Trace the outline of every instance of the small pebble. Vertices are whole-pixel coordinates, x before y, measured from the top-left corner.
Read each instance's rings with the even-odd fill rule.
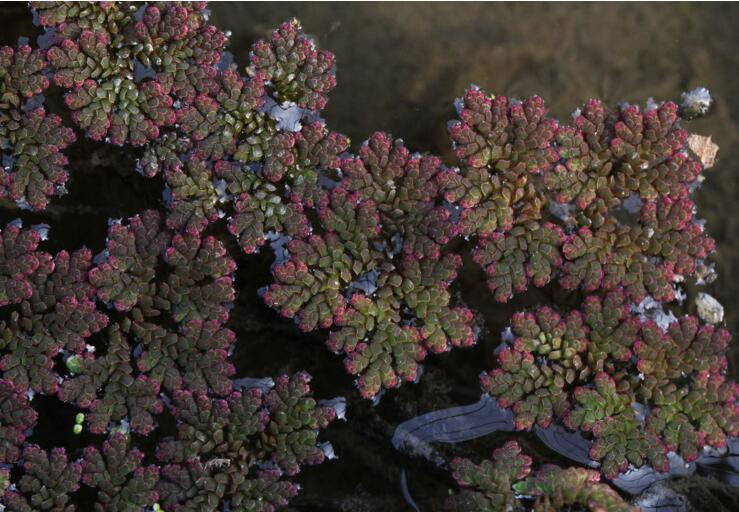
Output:
[[[696,301],[697,311],[700,318],[706,322],[713,324],[718,324],[722,322],[724,317],[724,308],[715,298],[708,294],[702,292],[697,295]]]

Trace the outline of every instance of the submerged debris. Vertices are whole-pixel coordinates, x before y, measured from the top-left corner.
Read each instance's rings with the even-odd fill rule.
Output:
[[[687,143],[691,151],[698,157],[705,169],[709,169],[714,166],[719,148],[716,144],[711,141],[711,136],[703,136],[696,134],[691,134]]]
[[[682,93],[680,103],[680,114],[684,119],[691,120],[699,118],[708,114],[713,103],[713,99],[708,89],[704,87],[697,87],[693,89]]]
[[[696,299],[696,306],[698,314],[702,320],[712,324],[719,324],[723,321],[724,315],[724,308],[715,298],[708,294],[703,292],[698,292]]]

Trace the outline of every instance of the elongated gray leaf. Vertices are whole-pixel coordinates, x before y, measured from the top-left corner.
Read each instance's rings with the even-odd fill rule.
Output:
[[[585,439],[579,431],[571,431],[559,425],[552,425],[546,428],[542,428],[536,424],[535,431],[536,435],[549,447],[560,454],[584,465],[589,466],[594,468],[599,467],[598,463],[590,459],[589,453],[592,442]]]
[[[641,512],[686,512],[686,506],[687,500],[684,496],[665,486],[662,482],[658,482],[647,490],[635,503],[640,508]]]
[[[665,472],[657,472],[650,466],[643,466],[639,468],[634,468],[624,473],[619,474],[611,483],[628,493],[634,495],[639,495],[655,482],[666,479],[672,476],[685,476],[693,474],[696,469],[696,464],[692,462],[688,463],[681,457],[674,452],[668,452],[669,471]]]
[[[469,440],[497,431],[514,431],[513,413],[509,410],[500,408],[494,399],[484,394],[478,403],[435,411],[413,418],[399,425],[394,432],[392,443],[395,449],[414,455],[420,455],[430,460],[435,460],[430,443],[438,442],[447,443],[455,443]]]

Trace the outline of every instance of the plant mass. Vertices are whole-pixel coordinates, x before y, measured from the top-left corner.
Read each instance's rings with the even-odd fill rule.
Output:
[[[482,318],[467,305],[457,280],[467,256],[483,270],[492,300],[503,303],[531,288],[556,287],[567,292],[570,306],[544,305],[515,313],[497,355],[497,365],[481,376],[482,390],[513,411],[517,431],[557,424],[585,435],[598,470],[546,465],[535,470],[516,442],[507,443],[480,465],[459,457],[450,463],[460,490],[444,505],[453,510],[634,510],[611,487],[598,481],[646,464],[663,472],[672,453],[692,462],[708,447],[720,448],[739,433],[738,385],[726,377],[729,331],[691,316],[651,318],[644,308],[680,298],[680,283],[712,273],[706,259],[715,249],[690,198],[708,165],[694,150],[677,105],[669,102],[611,107],[592,99],[576,110],[569,125],[550,118],[540,96],[517,100],[470,87],[456,103],[458,117],[448,127],[456,162],[413,151],[387,133],[374,133],[358,146],[328,127],[320,115],[336,82],[335,58],[306,35],[297,19],[287,20],[268,39],[254,43],[243,70],[226,51],[229,35],[209,23],[206,2],[30,2],[35,22],[44,32],[37,46],[0,47],[0,198],[4,206],[41,213],[74,182],[74,169],[64,152],[80,138],[125,147],[136,155],[139,174],[163,182],[162,208],[110,221],[104,250],[95,256],[86,247],[46,252],[47,226],[10,222],[0,232],[0,506],[10,511],[53,510],[271,511],[285,506],[300,490],[293,477],[306,465],[319,464],[334,453],[318,436],[337,416],[336,407],[313,398],[307,372],[278,376],[260,388],[236,373],[232,356],[239,341],[229,322],[237,291],[229,244],[248,255],[268,247],[277,256],[261,300],[304,332],[322,331],[328,350],[340,356],[363,398],[377,399],[386,390],[420,380],[425,357],[473,345],[485,334]],[[80,446],[41,447],[34,437],[41,397],[55,400],[76,417],[70,431],[82,437]],[[65,98],[57,113],[43,95],[56,90]]]

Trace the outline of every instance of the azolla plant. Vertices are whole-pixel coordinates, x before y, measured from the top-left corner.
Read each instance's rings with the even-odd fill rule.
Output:
[[[7,319],[0,321],[0,339],[2,464],[6,467],[21,466],[24,474],[5,488],[2,500],[7,510],[75,510],[74,495],[80,486],[96,489],[95,510],[141,510],[158,506],[168,510],[219,510],[224,503],[247,510],[273,510],[298,492],[296,484],[284,478],[297,473],[301,465],[322,463],[325,452],[317,442],[318,431],[337,417],[334,408],[317,404],[310,392],[307,373],[280,377],[267,389],[243,387],[231,379],[235,370],[229,361],[236,335],[225,325],[235,292],[233,285],[234,262],[217,239],[171,232],[158,212],[147,211],[124,222],[111,223],[106,249],[94,259],[87,249],[53,255],[39,249],[39,231],[10,224],[1,232],[3,308]],[[39,395],[51,396],[76,408],[74,433],[88,432],[105,439],[101,447],[91,443],[80,453],[66,453],[63,447],[46,452],[29,439],[39,419],[32,406]],[[142,465],[143,452],[136,447],[133,434],[151,436],[164,412],[172,416],[178,428],[175,438],[162,437],[156,448],[156,464]]]
[[[494,451],[491,459],[476,464],[467,459],[457,458],[451,461],[453,476],[461,490],[448,498],[445,509],[450,511],[469,512],[523,511],[530,510],[541,512],[564,510],[583,510],[595,512],[635,512],[639,509],[629,505],[608,485],[599,483],[600,474],[596,471],[580,468],[565,469],[552,465],[546,465],[532,473],[532,459],[523,453],[517,442],[511,441]]]
[[[576,310],[563,317],[548,307],[514,315],[511,328],[514,338],[512,346],[503,347],[498,356],[500,366],[482,377],[483,390],[498,398],[499,405],[514,408],[517,429],[530,429],[535,423],[545,428],[553,421],[591,433],[594,441],[589,457],[600,462],[604,473],[611,477],[633,465],[638,467],[648,463],[658,470],[668,469],[667,453],[673,450],[690,462],[700,455],[704,446],[723,447],[728,436],[739,435],[739,410],[736,405],[738,387],[723,376],[727,363],[725,355],[729,340],[728,330],[700,324],[697,318],[686,315],[663,329],[653,320],[641,321],[637,313],[631,313],[624,291],[608,292],[603,298],[589,296],[580,311]]]
[[[85,248],[53,254],[42,250],[48,226],[24,227],[18,220],[0,231],[0,375],[1,503],[4,510],[223,510],[273,510],[284,506],[299,490],[292,477],[305,465],[322,463],[331,446],[318,441],[319,432],[337,417],[333,406],[319,404],[312,396],[307,372],[278,377],[255,387],[250,380],[237,380],[230,360],[237,337],[227,325],[234,298],[234,263],[221,240],[202,234],[207,224],[223,216],[220,205],[234,209],[233,225],[255,237],[241,245],[264,243],[259,217],[273,230],[277,215],[296,232],[308,231],[298,203],[292,205],[293,218],[270,198],[284,191],[270,184],[289,170],[293,178],[320,162],[331,164],[348,143],[316,122],[299,135],[278,133],[275,120],[260,109],[266,101],[265,83],[275,87],[274,95],[313,108],[325,103],[322,93],[333,86],[332,57],[318,53],[294,22],[284,25],[285,49],[276,42],[255,45],[251,79],[221,64],[226,35],[208,23],[205,3],[134,4],[58,2],[32,5],[48,47],[34,49],[26,45],[0,49],[0,142],[3,150],[2,197],[29,209],[42,210],[51,196],[63,193],[68,174],[64,148],[76,139],[73,130],[44,109],[42,94],[51,86],[61,87],[74,124],[92,140],[146,147],[141,156],[141,172],[150,175],[162,170],[167,184],[169,216],[149,210],[125,220],[111,220],[105,249],[95,256]],[[33,437],[40,420],[37,401],[56,399],[72,412],[68,430],[86,440],[82,448],[42,448]],[[211,121],[212,139],[200,123],[200,113]],[[159,432],[162,421],[174,427],[169,434]]]
[[[643,306],[679,299],[681,281],[712,277],[706,258],[715,249],[689,197],[710,163],[680,122],[706,109],[667,102],[612,108],[594,99],[577,109],[568,125],[548,117],[542,98],[508,99],[471,86],[456,103],[459,118],[448,125],[457,166],[446,166],[437,155],[415,153],[387,133],[374,133],[358,146],[327,127],[320,115],[336,82],[335,58],[304,33],[297,19],[284,22],[269,39],[255,43],[242,70],[226,50],[229,35],[209,24],[206,2],[31,2],[35,22],[45,30],[36,49],[27,44],[0,48],[0,200],[39,213],[70,185],[66,148],[81,137],[126,147],[137,154],[137,172],[161,179],[166,213],[149,210],[125,220],[111,220],[105,249],[94,257],[87,248],[51,254],[43,250],[44,226],[7,225],[0,235],[0,439],[2,504],[9,510],[74,510],[79,496],[93,489],[98,510],[274,510],[298,492],[290,477],[332,452],[316,438],[337,414],[311,397],[307,373],[278,377],[271,386],[251,387],[235,377],[231,357],[237,336],[227,326],[234,296],[235,264],[217,233],[229,234],[246,255],[270,245],[276,256],[271,283],[260,292],[265,303],[305,331],[324,330],[329,350],[341,355],[363,398],[376,398],[385,390],[419,379],[425,356],[475,344],[483,329],[455,284],[466,254],[483,270],[493,299],[502,303],[532,287],[559,287],[569,293],[569,307],[545,306],[515,314],[495,368],[482,377],[482,388],[515,414],[517,430],[559,423],[592,439],[591,455],[608,478],[633,465],[664,469],[670,451],[690,461],[706,446],[720,447],[739,432],[737,385],[726,378],[728,331],[688,316],[664,323],[649,319]],[[454,462],[463,510],[493,510],[532,505],[538,510],[577,506],[600,510],[630,510],[588,470],[545,467],[530,476],[530,460],[508,444],[487,463]],[[55,397],[75,414],[73,432],[87,436],[88,447],[43,449],[32,439],[40,396]],[[48,113],[44,93],[61,93],[66,112]],[[176,428],[147,444],[140,440],[157,434],[164,417]]]
[[[29,207],[42,209],[46,207],[50,196],[59,195],[64,192],[64,185],[68,178],[67,158],[62,151],[76,139],[72,129],[62,126],[62,119],[54,114],[48,114],[36,99],[49,87],[48,66],[44,51],[25,45],[14,48],[7,46],[0,48],[0,150],[2,154],[2,167],[0,171],[0,197],[11,199]]]
[[[472,256],[487,272],[489,287],[498,301],[507,301],[514,293],[526,290],[530,284],[541,287],[556,277],[564,288],[590,292],[622,288],[636,304],[649,295],[665,301],[674,299],[674,281],[693,275],[715,246],[694,217],[694,205],[687,196],[703,170],[700,162],[688,154],[688,133],[680,127],[675,103],[652,105],[644,113],[635,105],[613,111],[594,99],[575,112],[573,126],[562,126],[545,116],[543,101],[536,96],[517,103],[472,87],[458,103],[460,120],[450,125],[450,135],[462,164],[462,172],[446,172],[444,183],[447,199],[462,207],[460,222],[464,233],[478,237]]]
[[[491,176],[488,186],[511,190],[510,196],[523,198],[502,211],[514,218],[496,216],[496,229],[480,233],[473,255],[486,269],[491,290],[500,301],[532,284],[539,287],[557,276],[564,289],[580,289],[584,295],[580,309],[557,311],[547,306],[513,315],[510,341],[498,352],[499,367],[482,377],[482,388],[515,412],[517,428],[546,427],[554,420],[591,434],[595,442],[590,453],[607,476],[648,463],[666,471],[668,452],[676,452],[688,461],[694,460],[705,446],[723,447],[728,437],[739,433],[736,383],[725,380],[729,332],[687,315],[664,326],[644,317],[641,301],[673,301],[679,281],[707,274],[705,259],[715,244],[705,233],[688,195],[701,179],[702,163],[689,147],[689,134],[680,127],[676,104],[651,105],[645,113],[632,105],[610,112],[600,101],[590,101],[573,115],[573,126],[552,127],[541,115],[540,102],[535,98],[510,106],[503,99],[487,97],[474,88],[460,103],[460,123],[450,126],[458,156],[466,158],[468,182],[478,178],[480,166]],[[490,215],[475,194],[472,199],[455,192],[466,215]],[[541,220],[544,205],[556,219],[556,225]],[[527,185],[538,180],[544,184],[527,191]]]
[[[296,239],[287,244],[290,259],[274,267],[277,282],[264,293],[264,300],[287,316],[296,316],[301,329],[332,328],[327,343],[333,351],[345,353],[348,372],[359,374],[358,385],[363,396],[373,397],[381,388],[396,387],[401,379],[416,380],[419,364],[428,351],[443,352],[454,346],[467,346],[475,342],[470,322],[473,313],[461,306],[451,307],[449,287],[461,262],[459,255],[441,252],[441,248],[456,232],[448,211],[438,204],[438,187],[436,180],[441,170],[440,159],[426,155],[411,155],[407,149],[384,134],[377,133],[363,144],[358,157],[347,157],[340,162],[343,179],[321,199],[318,213],[321,231],[304,240]]]

